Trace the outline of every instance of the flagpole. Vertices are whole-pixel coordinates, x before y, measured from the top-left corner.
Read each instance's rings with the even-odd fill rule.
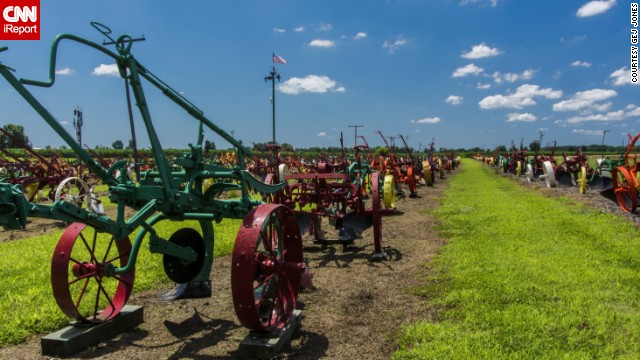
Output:
[[[272,105],[272,143],[276,144],[276,136],[275,113],[275,101],[276,103],[275,96],[275,80],[280,81],[280,76],[277,72],[274,65],[272,65],[269,75],[265,77],[265,81],[272,81],[272,95],[271,99]],[[275,58],[275,53],[272,53],[272,63]]]

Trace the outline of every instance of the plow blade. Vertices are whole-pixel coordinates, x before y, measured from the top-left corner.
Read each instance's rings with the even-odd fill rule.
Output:
[[[354,240],[362,237],[362,233],[367,229],[373,225],[373,219],[371,215],[367,214],[359,214],[355,212],[350,212],[343,218],[341,222],[339,221],[336,222],[336,227],[339,231],[340,240],[345,241]]]
[[[555,177],[558,184],[565,186],[570,186],[575,185],[575,182],[573,178],[571,173],[563,171],[558,171],[555,173]]]
[[[295,212],[295,216],[298,222],[299,228],[300,226],[300,231],[302,235],[307,234],[311,229],[311,214],[303,212]]]
[[[373,218],[369,213],[361,214],[354,212],[350,212],[342,218],[337,218],[335,221],[335,230],[338,230],[338,235],[339,239],[333,239],[342,242],[349,242],[361,238],[364,231],[373,225]],[[301,233],[304,234],[311,232],[313,224],[312,221],[312,215],[304,212],[296,212],[295,215],[298,221]]]
[[[612,189],[613,189],[613,185],[611,177],[603,176],[596,175],[591,182],[588,183],[591,188],[602,191],[606,191]]]

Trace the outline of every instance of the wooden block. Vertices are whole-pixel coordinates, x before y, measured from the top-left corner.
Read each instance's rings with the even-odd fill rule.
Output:
[[[251,331],[240,344],[239,349],[240,353],[248,358],[265,359],[270,359],[275,357],[282,352],[282,349],[289,344],[294,333],[300,325],[301,321],[301,310],[295,310],[286,326],[281,330],[275,333],[262,333]]]
[[[143,322],[143,310],[142,306],[126,305],[118,316],[107,322],[95,325],[71,325],[41,338],[41,350],[43,355],[57,357],[67,357],[96,344],[114,337],[135,327]]]

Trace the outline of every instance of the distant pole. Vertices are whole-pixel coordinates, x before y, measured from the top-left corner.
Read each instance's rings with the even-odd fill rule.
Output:
[[[83,124],[83,117],[82,110],[77,106],[75,110],[74,108],[73,115],[74,113],[73,125],[76,132],[76,135],[79,146],[82,147],[81,136],[81,131]],[[78,176],[81,176],[82,166],[82,161],[80,157],[78,157]]]
[[[265,82],[271,81],[272,85],[272,94],[271,98],[272,108],[272,141],[275,145],[276,141],[276,136],[275,113],[275,86],[276,80],[280,81],[281,77],[277,72],[274,66],[272,64],[270,74],[264,77]],[[276,62],[276,58],[275,54],[272,54],[272,58],[274,62]]]
[[[81,129],[83,125],[83,117],[82,110],[78,107],[75,108],[73,112],[74,116],[73,125],[76,132],[76,134],[77,140],[80,146],[82,146],[81,137]]]
[[[611,131],[609,130],[603,130],[603,134],[601,147],[604,149],[604,142],[606,134],[607,133]]]
[[[362,128],[364,126],[362,125],[348,125],[348,127],[350,127],[354,128],[355,132],[354,139],[354,147],[357,146],[357,134],[358,128]]]

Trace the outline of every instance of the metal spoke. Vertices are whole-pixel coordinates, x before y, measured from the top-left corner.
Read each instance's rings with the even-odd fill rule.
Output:
[[[90,277],[86,277],[86,280],[79,295],[78,296],[77,300],[74,305],[76,310],[77,309],[80,308],[79,307],[85,292],[88,284],[90,280]]]

